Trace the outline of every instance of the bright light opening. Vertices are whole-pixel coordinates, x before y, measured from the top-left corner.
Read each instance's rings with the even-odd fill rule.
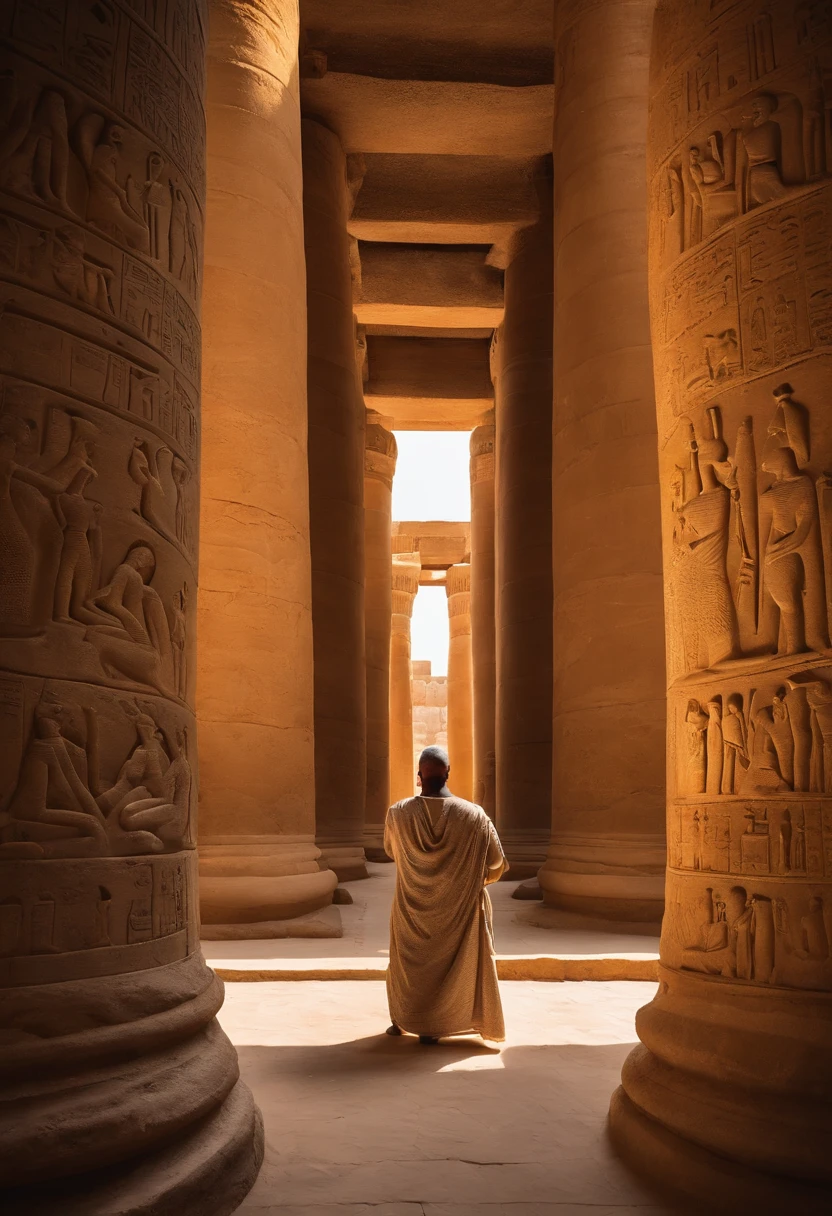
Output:
[[[413,660],[420,661],[428,660],[432,663],[431,675],[447,675],[448,650],[449,646],[449,629],[446,593],[444,587],[422,587],[418,590],[414,604],[411,626],[411,655]]]
[[[398,455],[393,485],[392,505],[393,519],[397,521],[470,521],[469,443],[471,432],[425,431],[395,431]]]

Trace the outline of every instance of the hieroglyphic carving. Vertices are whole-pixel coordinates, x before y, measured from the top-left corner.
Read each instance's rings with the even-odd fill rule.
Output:
[[[663,952],[667,965],[733,980],[808,989],[832,987],[829,953],[832,865],[832,676],[830,640],[832,601],[832,438],[825,395],[832,347],[832,106],[832,8],[827,4],[764,4],[751,0],[664,0],[657,17],[651,109],[651,295],[663,503],[669,670],[668,893]]]
[[[746,880],[742,884],[720,883],[718,878],[700,879],[682,889],[674,888],[669,906],[667,948],[670,963],[684,969],[735,980],[802,989],[832,989],[830,910],[827,889],[804,880],[790,883],[789,878]]]
[[[739,425],[732,455],[724,436],[720,407],[710,406],[700,427],[684,416],[676,422],[667,453],[676,453],[670,477],[668,503],[672,522],[668,597],[676,645],[672,654],[673,670],[682,673],[711,668],[748,654],[773,652],[784,656],[829,650],[829,602],[825,559],[830,547],[826,473],[812,476],[809,412],[795,397],[790,384],[774,388],[775,407],[769,422],[757,468],[754,419],[747,415]],[[758,490],[760,477],[769,483]]]

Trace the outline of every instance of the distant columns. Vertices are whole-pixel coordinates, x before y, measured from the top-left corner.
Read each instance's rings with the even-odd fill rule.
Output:
[[[323,859],[343,881],[367,876],[363,844],[366,772],[366,708],[363,497],[365,409],[357,378],[349,239],[346,227],[349,209],[346,158],[338,136],[317,121],[303,120],[303,212],[307,278],[309,466],[314,678],[316,837]]]
[[[552,294],[551,183],[539,182],[545,218],[521,234],[505,276],[505,316],[497,338],[494,365],[496,375],[497,531],[497,600],[500,625],[497,640],[497,827],[511,865],[511,878],[533,878],[545,858],[551,827],[552,646],[551,494],[552,365],[551,360]]]
[[[368,420],[365,435],[364,476],[365,598],[366,679],[367,715],[367,779],[364,842],[368,858],[383,851],[383,832],[386,813],[390,803],[390,660],[392,604],[391,513],[392,487],[397,451],[395,436],[381,425]]]
[[[203,418],[197,702],[201,766],[200,894],[203,931],[207,937],[284,935],[297,929],[286,921],[329,905],[337,877],[319,866],[315,842],[312,631],[307,454],[306,338],[300,117],[297,89],[297,5],[218,0],[212,5],[208,79],[208,217],[205,249]],[[338,910],[331,910],[332,934],[340,933]],[[280,13],[289,25],[274,23]]]
[[[473,701],[471,611],[471,565],[467,563],[449,566],[446,581],[450,633],[448,663],[448,748],[451,764],[450,787],[455,795],[469,801],[473,799]]]
[[[546,902],[562,908],[638,920],[659,918],[664,885],[664,632],[655,407],[648,307],[646,244],[646,143],[649,47],[655,0],[595,0],[557,4],[554,233],[555,264],[553,480],[554,636],[553,805],[551,846],[540,876]],[[669,119],[676,101],[661,101]],[[677,347],[679,360],[688,361],[687,347]],[[680,381],[700,372],[679,370]]]
[[[495,454],[495,426],[487,423],[472,431],[470,443],[471,539],[471,619],[473,670],[473,730],[474,742],[473,769],[474,799],[493,820],[495,813],[496,778],[495,735],[496,669],[495,634]]]
[[[414,795],[415,787],[415,771],[413,765],[413,728],[411,674],[411,620],[414,601],[418,590],[421,565],[418,552],[392,554],[392,606],[390,660],[390,794],[391,804]]]

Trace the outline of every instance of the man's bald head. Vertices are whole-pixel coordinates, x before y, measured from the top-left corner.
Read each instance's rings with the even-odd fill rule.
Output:
[[[429,746],[422,751],[419,758],[418,772],[423,792],[429,796],[436,796],[445,785],[447,781],[450,769],[448,753],[439,746]]]

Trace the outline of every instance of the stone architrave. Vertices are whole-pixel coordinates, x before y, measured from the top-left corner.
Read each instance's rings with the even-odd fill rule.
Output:
[[[497,648],[497,828],[511,867],[508,878],[533,878],[546,858],[552,823],[552,522],[552,308],[553,274],[551,222],[551,181],[540,180],[541,222],[518,235],[505,274],[505,317],[497,337],[495,356],[497,404],[497,605],[500,624]]]
[[[319,851],[315,843],[312,621],[306,433],[306,344],[300,117],[297,90],[297,5],[292,1],[216,0],[212,5],[208,73],[208,224],[203,301],[205,345],[198,667],[198,708],[202,757],[200,870],[203,931],[206,937],[340,936],[340,915],[330,906],[337,876],[318,864]]]
[[[391,623],[389,735],[390,758],[390,794],[391,804],[414,795],[416,775],[413,766],[413,722],[411,680],[411,619],[421,571],[419,552],[394,552],[392,556],[392,612]]]
[[[492,422],[474,429],[470,441],[471,544],[471,619],[473,670],[474,799],[494,820],[496,789],[496,652],[495,629],[495,428]]]
[[[199,472],[200,288],[204,215],[204,6],[189,0],[169,0],[141,22],[127,6],[108,5],[106,22],[83,0],[49,5],[50,25],[21,2],[1,7],[4,126],[0,157],[2,256],[0,289],[0,972],[3,1040],[0,1184],[7,1214],[186,1211],[225,1214],[239,1203],[256,1176],[262,1154],[262,1126],[248,1090],[240,1081],[236,1053],[216,1020],[224,988],[200,955],[196,854],[197,745],[193,705]],[[95,53],[79,53],[81,30],[96,27]]]
[[[552,839],[539,879],[546,903],[580,912],[636,920],[656,920],[661,913],[665,866],[663,737],[665,713],[661,551],[654,396],[647,292],[645,151],[650,32],[655,0],[561,0],[556,9],[554,279],[553,562],[554,595]]]
[[[473,694],[471,616],[471,563],[451,565],[446,574],[446,589],[449,619],[449,642],[447,688],[448,710],[448,748],[451,764],[450,786],[456,796],[471,801],[473,797]]]
[[[322,863],[330,866],[342,881],[367,877],[363,840],[366,778],[366,710],[363,492],[366,412],[356,371],[356,341],[347,221],[351,203],[345,153],[337,136],[320,122],[302,120],[304,237],[307,277],[309,466],[314,662],[316,840],[322,851]]]
[[[392,607],[391,502],[397,450],[395,435],[368,417],[365,435],[364,473],[365,607],[367,725],[367,781],[364,838],[366,855],[372,859],[382,858],[384,825],[390,801],[390,654]]]
[[[830,62],[832,17],[826,6],[749,2],[720,6],[665,0],[655,18],[650,101],[650,282],[659,438],[668,652],[668,876],[658,995],[636,1018],[641,1045],[629,1055],[612,1109],[613,1131],[628,1156],[689,1189],[714,1188],[736,1210],[814,1211],[831,1184],[832,1070],[832,664],[829,611],[832,582],[832,418],[829,407],[832,354],[829,301],[832,294],[832,164],[817,76],[807,66]]]

